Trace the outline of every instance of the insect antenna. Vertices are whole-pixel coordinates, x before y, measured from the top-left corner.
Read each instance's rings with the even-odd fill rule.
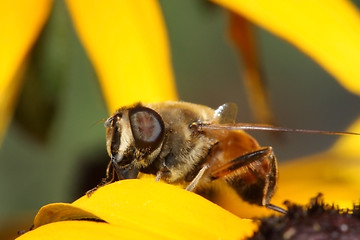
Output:
[[[90,125],[90,128],[92,128],[102,122],[106,122],[106,119],[104,118],[102,119],[101,119],[95,122]]]

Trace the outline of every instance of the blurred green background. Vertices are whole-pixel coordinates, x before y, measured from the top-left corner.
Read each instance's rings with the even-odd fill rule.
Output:
[[[71,202],[91,188],[86,185],[84,176],[94,167],[100,171],[100,175],[94,175],[95,182],[99,182],[105,173],[105,166],[109,160],[106,154],[103,123],[98,121],[108,116],[96,75],[77,37],[63,1],[55,1],[52,14],[29,58],[26,79],[16,113],[0,149],[0,230],[6,228],[12,223],[24,218],[25,226],[30,226],[34,215],[41,206],[53,202]],[[241,62],[233,49],[227,36],[227,16],[224,10],[205,1],[183,0],[162,0],[161,4],[163,9],[171,44],[173,63],[179,95],[182,100],[203,104],[215,107],[229,101],[236,102],[239,107],[238,121],[253,122],[241,77]],[[360,102],[358,97],[349,93],[315,63],[292,46],[263,30],[257,27],[258,47],[273,109],[278,125],[289,127],[328,130],[345,130],[349,124],[359,116]],[[279,140],[266,133],[253,133],[261,144],[273,146],[280,162],[325,150],[337,139],[332,136],[326,136],[287,134]]]

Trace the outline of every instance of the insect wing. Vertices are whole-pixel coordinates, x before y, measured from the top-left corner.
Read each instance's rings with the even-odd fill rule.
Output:
[[[308,129],[302,129],[290,128],[274,126],[266,124],[239,123],[231,124],[225,124],[203,123],[199,123],[201,124],[197,124],[198,130],[203,131],[229,130],[232,131],[238,130],[259,131],[285,132],[294,133],[318,134],[327,135],[360,135],[360,133],[353,132],[335,131],[314,130]]]
[[[214,122],[221,123],[235,123],[236,118],[237,114],[237,106],[235,103],[229,102],[231,103],[226,103],[220,106],[215,110],[214,117]]]

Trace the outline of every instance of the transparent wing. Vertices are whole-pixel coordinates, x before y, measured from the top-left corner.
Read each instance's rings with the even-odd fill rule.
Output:
[[[235,103],[229,102],[231,103],[226,103],[220,106],[215,110],[214,117],[214,122],[216,122],[222,124],[231,123],[235,123],[236,118],[237,114],[237,106]]]
[[[201,124],[197,124],[199,129],[203,131],[210,130],[236,130],[265,131],[280,132],[301,133],[312,134],[335,135],[360,135],[360,133],[353,132],[335,131],[317,130],[301,129],[281,127],[264,124],[241,123],[229,124],[222,123],[218,124],[206,123],[199,123]]]

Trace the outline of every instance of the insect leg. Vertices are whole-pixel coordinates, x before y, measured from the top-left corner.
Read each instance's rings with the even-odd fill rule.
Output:
[[[209,164],[204,164],[198,173],[195,177],[186,188],[187,191],[193,191],[197,185],[199,181],[205,172],[209,167]]]
[[[112,161],[110,161],[107,167],[106,172],[106,177],[102,179],[102,180],[97,186],[92,189],[87,191],[86,194],[89,198],[91,196],[93,192],[94,192],[101,187],[110,183],[114,182],[115,178],[115,170],[112,166]]]
[[[267,156],[272,153],[272,148],[270,147],[265,147],[261,149],[256,151],[245,154],[237,158],[236,158],[221,166],[211,173],[211,179],[214,180],[224,177],[235,171],[252,163],[262,158]]]
[[[155,181],[157,182],[160,181],[163,175],[163,172],[162,171],[158,171],[156,175]]]
[[[287,211],[284,209],[278,206],[274,205],[270,203],[266,204],[265,207],[269,209],[283,214],[287,214]]]
[[[245,154],[226,163],[210,173],[211,180],[222,178],[233,188],[242,199],[250,203],[259,205],[286,215],[286,211],[278,206],[271,204],[270,201],[276,187],[277,177],[277,167],[276,160],[271,147],[265,147],[255,151]],[[261,163],[265,163],[267,167],[265,169],[261,168]],[[247,167],[247,169],[242,172],[237,170]],[[249,182],[248,177],[257,179]],[[258,163],[259,168],[253,166]]]
[[[102,181],[109,182],[113,182],[115,180],[115,176],[114,169],[112,166],[112,162],[111,160],[108,164],[106,171],[106,178]],[[110,172],[111,169],[111,174]]]
[[[118,165],[118,163],[115,157],[111,157],[111,162],[115,170],[117,176],[119,180],[125,179],[124,178],[121,173],[122,171]]]
[[[158,172],[157,170],[155,181],[160,181],[162,178],[170,173],[170,171],[167,166],[166,166],[164,162],[163,161],[161,168],[160,166],[160,170]]]

